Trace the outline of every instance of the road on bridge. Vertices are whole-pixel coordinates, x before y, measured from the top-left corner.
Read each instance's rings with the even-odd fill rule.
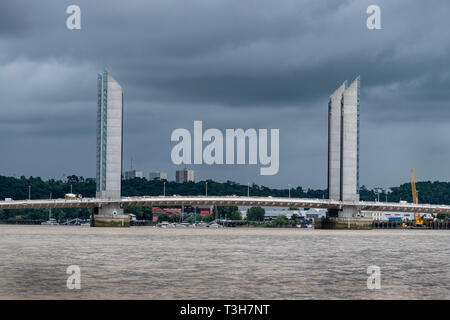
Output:
[[[56,208],[93,208],[112,203],[120,203],[121,207],[130,206],[173,206],[204,205],[227,206],[257,206],[280,207],[307,208],[341,209],[344,207],[355,207],[360,210],[373,211],[409,212],[430,213],[439,213],[450,214],[450,206],[446,205],[382,202],[357,201],[355,202],[330,200],[326,199],[290,198],[260,197],[220,196],[141,196],[139,197],[123,197],[120,199],[85,198],[72,200],[62,199],[20,200],[0,201],[0,209],[33,209]]]

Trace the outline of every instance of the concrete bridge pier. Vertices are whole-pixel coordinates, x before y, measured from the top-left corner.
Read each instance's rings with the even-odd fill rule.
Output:
[[[353,207],[344,206],[340,208],[332,208],[328,209],[327,214],[327,218],[333,218],[356,219],[357,215],[360,211],[357,207]]]
[[[327,215],[326,213],[327,218],[338,218],[340,210],[338,209],[336,209],[332,208],[334,209],[328,209],[327,211]]]
[[[110,204],[104,204],[100,207],[94,208],[94,212],[90,220],[91,227],[130,227],[130,217],[124,214],[123,207],[122,209],[120,203],[112,203]]]
[[[318,229],[372,229],[372,221],[368,222],[357,218],[357,214],[361,212],[358,207],[350,206],[344,206],[341,208],[337,209],[328,209],[327,217],[322,219],[318,219],[315,223],[315,228]]]
[[[353,207],[345,207],[345,206],[339,211],[338,216],[338,218],[351,219],[355,219],[357,214],[359,213],[359,210],[357,208]]]

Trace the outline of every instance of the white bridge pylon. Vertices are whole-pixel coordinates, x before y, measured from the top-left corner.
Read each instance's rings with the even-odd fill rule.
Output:
[[[237,206],[256,206],[279,207],[310,208],[341,209],[344,207],[353,207],[359,210],[372,211],[409,212],[450,214],[450,206],[446,205],[419,204],[407,203],[380,202],[360,201],[343,201],[324,199],[294,198],[258,197],[217,196],[141,196],[139,197],[124,197],[116,199],[87,198],[72,200],[60,199],[26,200],[0,201],[0,209],[35,209],[58,208],[100,208],[104,205],[111,204],[120,204],[121,207],[130,206],[185,206],[194,205]]]

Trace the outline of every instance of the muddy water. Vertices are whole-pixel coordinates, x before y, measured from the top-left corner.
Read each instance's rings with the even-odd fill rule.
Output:
[[[383,230],[359,231],[284,229],[162,229],[150,227],[135,227],[124,229],[65,226],[14,226],[0,225],[0,298],[53,299],[389,299],[450,299],[450,232],[445,230]],[[81,272],[81,290],[68,290],[66,269],[71,265],[79,265]],[[381,290],[367,289],[367,266],[375,265],[381,267]]]

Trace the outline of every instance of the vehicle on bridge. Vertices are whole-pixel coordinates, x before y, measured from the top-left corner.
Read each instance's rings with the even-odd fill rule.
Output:
[[[67,200],[71,200],[82,199],[82,195],[80,194],[67,193],[66,195],[65,193],[65,199]]]

